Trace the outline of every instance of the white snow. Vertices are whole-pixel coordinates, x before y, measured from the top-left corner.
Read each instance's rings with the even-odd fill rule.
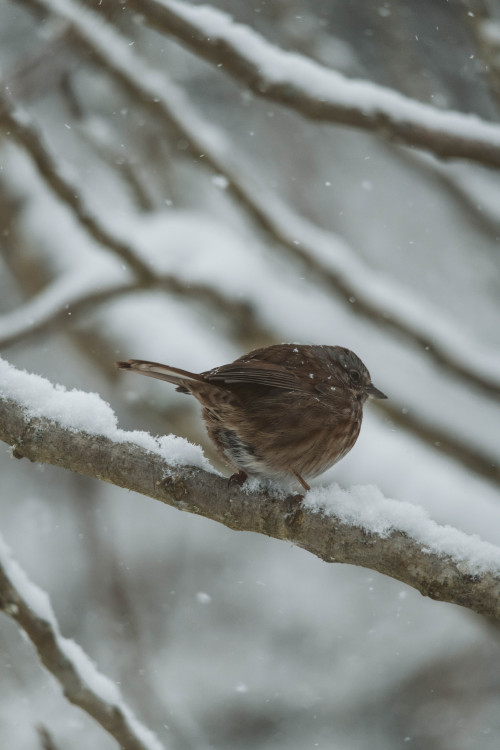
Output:
[[[443,557],[448,556],[456,562],[461,571],[473,575],[487,571],[500,573],[500,548],[482,540],[476,535],[468,535],[449,525],[440,525],[429,518],[429,514],[422,508],[407,502],[403,502],[384,497],[378,486],[353,486],[347,490],[335,485],[329,486],[312,488],[306,495],[303,502],[304,506],[324,515],[337,517],[344,523],[362,528],[369,533],[384,537],[395,531],[403,532],[422,546],[422,551]]]
[[[11,551],[0,535],[0,563],[9,579],[23,601],[33,612],[35,616],[49,623],[54,635],[59,649],[71,663],[83,682],[99,699],[116,707],[122,711],[126,720],[135,734],[148,750],[164,750],[164,747],[153,732],[143,725],[139,721],[124,702],[118,686],[100,672],[88,656],[76,642],[61,635],[58,623],[50,602],[48,594],[30,580],[24,571],[13,557]]]
[[[80,391],[75,389],[69,391],[61,385],[54,385],[43,377],[16,369],[0,357],[0,397],[13,400],[22,405],[29,418],[43,417],[73,431],[81,431],[95,435],[102,435],[118,443],[133,443],[153,453],[160,455],[170,466],[187,465],[201,467],[208,471],[214,471],[201,449],[183,438],[172,435],[155,437],[144,431],[125,431],[118,428],[116,415],[108,403],[102,400],[98,394]]]
[[[201,591],[196,593],[196,599],[199,603],[204,604],[210,604],[212,600],[212,598],[208,593]]]

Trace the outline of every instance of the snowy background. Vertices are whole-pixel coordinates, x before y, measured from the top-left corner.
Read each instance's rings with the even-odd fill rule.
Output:
[[[0,69],[21,123],[33,125],[53,168],[115,245],[100,240],[54,192],[54,179],[38,170],[0,111],[0,354],[14,364],[68,387],[100,393],[118,414],[121,428],[184,435],[213,455],[200,423],[197,405],[168,385],[115,372],[115,359],[146,358],[197,371],[225,363],[257,346],[283,341],[347,345],[361,357],[390,401],[366,406],[363,430],[354,451],[315,484],[376,485],[384,495],[424,507],[433,519],[500,545],[499,397],[488,384],[500,381],[500,183],[497,172],[467,161],[438,162],[431,154],[395,146],[381,135],[306,119],[255,94],[166,35],[150,29],[143,17],[105,2],[90,16],[69,0],[0,1]],[[49,593],[63,634],[74,639],[119,687],[138,717],[175,750],[251,748],[261,750],[320,748],[364,749],[497,750],[500,732],[498,631],[492,624],[460,608],[428,600],[400,583],[364,569],[327,565],[301,550],[257,535],[240,534],[125,491],[58,470],[15,461],[0,451],[0,527],[8,546],[33,580]],[[500,18],[488,5],[401,0],[397,2],[221,2],[212,7],[227,11],[268,42],[261,66],[273,76],[273,46],[297,52],[349,77],[370,81],[424,103],[498,122]],[[41,747],[35,726],[43,722],[61,749],[112,748],[116,744],[79,710],[70,706],[13,623],[2,616],[0,623],[0,746],[24,750]],[[116,247],[132,248],[142,267],[134,270]],[[118,69],[144,90],[144,100],[124,85]],[[439,362],[439,351],[450,356],[466,376]],[[71,32],[68,17],[89,37],[86,45]],[[348,296],[331,281],[329,274],[347,280]],[[262,215],[271,216],[271,233],[262,229]],[[380,314],[362,314],[367,299]],[[385,318],[402,322],[398,330],[384,323]],[[420,331],[421,344],[404,330]],[[208,14],[216,28],[225,18]]]

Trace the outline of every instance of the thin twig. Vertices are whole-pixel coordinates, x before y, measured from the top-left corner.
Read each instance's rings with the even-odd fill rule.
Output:
[[[52,736],[52,735],[44,724],[39,723],[36,728],[40,739],[42,750],[59,750],[58,746]]]
[[[409,410],[396,402],[392,399],[383,405],[375,402],[371,405],[385,417],[398,426],[418,438],[425,444],[443,454],[448,456],[475,473],[500,487],[500,461],[491,454],[477,447],[463,441],[456,434],[446,431],[422,417],[414,410]]]

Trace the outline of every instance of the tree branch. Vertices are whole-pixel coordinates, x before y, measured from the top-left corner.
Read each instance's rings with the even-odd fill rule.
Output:
[[[53,675],[60,684],[67,699],[90,715],[115,739],[124,750],[164,750],[164,747],[154,734],[138,721],[123,700],[116,685],[98,671],[88,657],[76,643],[62,636],[47,595],[30,581],[13,559],[0,537],[0,610],[13,619],[33,643],[43,664]],[[51,737],[44,732],[40,735],[45,739],[44,746],[49,747],[48,741]]]
[[[251,531],[291,542],[328,562],[345,563],[367,567],[406,583],[431,598],[465,606],[478,613],[500,620],[500,549],[430,521],[422,510],[411,505],[385,499],[370,488],[355,488],[349,493],[333,487],[313,489],[300,504],[295,497],[283,497],[260,491],[251,492],[229,484],[227,480],[208,471],[194,447],[170,436],[157,441],[146,433],[128,433],[117,429],[114,413],[95,395],[55,388],[43,378],[18,371],[0,360],[0,439],[12,446],[14,456],[60,467],[141,493],[178,509],[206,517],[239,531]]]
[[[227,13],[208,6],[200,7],[176,0],[127,0],[127,5],[147,25],[176,39],[196,55],[215,65],[259,96],[291,109],[308,118],[375,132],[394,142],[429,150],[439,157],[469,159],[491,167],[500,168],[500,128],[475,116],[452,111],[443,111],[411,99],[399,93],[367,81],[352,80],[301,55],[281,50],[268,42],[254,30],[233,20]]]
[[[15,106],[5,90],[5,86],[0,85],[0,122],[9,135],[17,141],[28,153],[43,178],[52,190],[72,211],[80,223],[97,242],[111,250],[128,264],[141,279],[148,280],[154,279],[154,273],[129,245],[111,233],[91,212],[81,197],[81,190],[67,171],[63,170],[51,154],[28,115]]]
[[[83,306],[104,301],[107,297],[147,288],[161,289],[171,294],[190,297],[223,315],[237,335],[246,338],[253,327],[252,337],[256,331],[266,341],[269,337],[269,332],[264,324],[260,322],[251,304],[228,296],[208,284],[181,282],[176,276],[166,273],[155,273],[141,257],[139,248],[124,242],[104,225],[97,216],[93,215],[86,206],[78,188],[55,157],[50,152],[28,114],[16,107],[7,95],[3,95],[0,88],[0,122],[25,150],[32,159],[40,174],[54,194],[64,202],[93,239],[126,262],[136,275],[136,281],[128,284],[111,284],[109,291],[98,289],[95,295],[92,291],[89,300],[77,298],[76,304]],[[60,322],[61,316],[56,309],[54,318],[50,310],[49,326],[54,322]],[[23,337],[24,333],[20,331],[11,338],[7,336],[8,345]],[[46,324],[40,320],[41,326]]]
[[[97,273],[88,274],[88,278],[79,270],[62,275],[23,305],[11,312],[0,316],[0,349],[4,349],[30,337],[76,324],[88,313],[120,296],[147,290],[161,290],[172,296],[188,299],[197,304],[201,303],[206,307],[222,315],[227,322],[231,334],[242,340],[248,338],[271,342],[271,333],[259,320],[251,304],[226,295],[208,284],[195,283],[185,284],[178,277],[169,274],[159,275],[148,281],[134,280],[128,281],[121,278],[109,279]]]

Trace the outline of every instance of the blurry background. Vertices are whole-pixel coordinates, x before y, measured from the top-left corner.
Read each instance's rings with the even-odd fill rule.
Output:
[[[345,345],[361,357],[390,401],[367,405],[361,437],[350,455],[317,482],[378,485],[386,495],[425,506],[433,518],[500,544],[499,391],[485,385],[489,355],[500,347],[500,184],[498,172],[466,162],[441,163],[430,155],[392,145],[381,136],[309,120],[258,97],[166,35],[149,29],[146,19],[112,2],[95,3],[87,42],[57,13],[58,3],[0,1],[0,67],[10,98],[0,106],[0,352],[9,361],[71,388],[97,391],[113,405],[123,428],[178,433],[207,447],[196,403],[162,383],[115,373],[115,359],[145,358],[199,371],[227,362],[255,347],[283,341]],[[463,609],[427,600],[400,583],[363,569],[326,565],[305,552],[267,538],[235,532],[124,491],[57,470],[12,460],[6,450],[0,452],[1,533],[31,577],[49,592],[64,635],[75,639],[120,687],[137,714],[174,750],[249,748],[260,750],[323,748],[362,749],[497,750],[500,728],[500,661],[498,629]],[[370,80],[424,102],[498,121],[500,98],[500,8],[497,3],[434,0],[342,1],[271,0],[254,2],[214,2],[281,48],[296,51],[346,75]],[[59,688],[11,621],[0,619],[0,746],[21,750],[42,747],[35,727],[42,722],[60,749],[111,748],[116,745],[86,715],[66,703]],[[454,366],[444,367],[435,347],[387,324],[407,302],[417,326],[443,332],[478,378],[461,377]],[[338,283],[340,269],[366,289],[386,284],[386,305],[367,315],[362,299]],[[65,201],[55,195],[61,179],[73,187]],[[7,108],[16,108],[21,130],[16,134]],[[102,43],[99,31],[111,27],[118,36]],[[264,213],[275,222],[265,229]]]

